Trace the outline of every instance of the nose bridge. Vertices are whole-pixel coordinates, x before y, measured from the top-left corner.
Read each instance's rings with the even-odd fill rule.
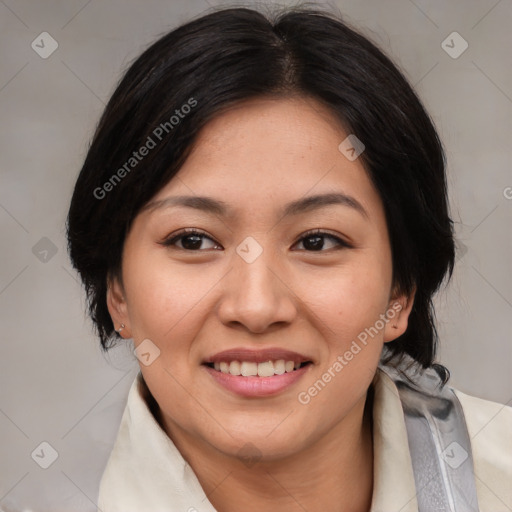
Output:
[[[271,250],[268,246],[264,248],[254,237],[248,235],[237,247],[233,262],[235,269],[235,273],[239,280],[238,293],[242,298],[245,294],[249,299],[253,294],[259,295],[268,302],[274,296],[275,280],[275,270],[272,268],[277,266]]]

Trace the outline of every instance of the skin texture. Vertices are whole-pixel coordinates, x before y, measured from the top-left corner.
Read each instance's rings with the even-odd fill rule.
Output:
[[[291,511],[368,511],[373,487],[373,462],[371,407],[365,412],[366,394],[374,376],[384,341],[391,342],[405,331],[413,297],[394,296],[391,253],[383,205],[360,160],[349,161],[337,148],[348,134],[327,109],[311,98],[297,97],[285,99],[261,98],[248,101],[214,118],[201,132],[194,149],[177,175],[152,199],[152,203],[175,195],[209,196],[225,202],[234,210],[228,217],[184,207],[159,207],[144,209],[136,218],[123,248],[122,281],[111,280],[107,300],[115,327],[124,324],[123,337],[133,339],[136,347],[147,338],[160,348],[160,355],[150,366],[140,365],[145,381],[159,405],[159,421],[194,470],[211,503],[221,512],[268,510],[282,506]],[[252,349],[279,347],[307,355],[314,363],[299,381],[273,397],[243,398],[219,386],[201,364],[209,355],[237,347]],[[296,399],[326,372],[365,328],[375,325],[378,318],[398,302],[403,309],[306,405]],[[346,205],[331,205],[285,218],[279,213],[285,204],[312,194],[342,192],[360,202],[366,214]],[[160,244],[183,228],[196,228],[207,233],[194,251],[183,248],[191,239],[178,239],[173,247]],[[352,245],[346,248],[325,235],[318,251],[303,239],[305,231],[320,228]],[[263,252],[250,264],[235,251],[248,236],[256,240]],[[249,463],[239,455],[249,453]]]

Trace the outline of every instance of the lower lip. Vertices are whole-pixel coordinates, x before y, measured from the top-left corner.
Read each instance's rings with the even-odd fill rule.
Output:
[[[275,375],[271,377],[263,377],[253,376],[247,377],[241,376],[237,376],[220,372],[206,365],[202,365],[210,375],[222,386],[232,392],[245,397],[260,397],[278,394],[291,386],[299,380],[309,369],[312,364],[310,363],[298,369],[281,375]]]

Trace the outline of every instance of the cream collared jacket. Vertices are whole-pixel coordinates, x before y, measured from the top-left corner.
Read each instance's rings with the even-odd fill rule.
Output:
[[[216,512],[206,496],[194,472],[155,419],[148,405],[146,385],[139,371],[131,387],[115,443],[101,480],[98,501],[98,512]],[[379,368],[373,381],[374,488],[370,512],[418,512],[417,493],[403,410],[398,390],[393,379]],[[462,407],[470,440],[475,487],[478,504],[475,509],[481,512],[512,512],[512,408],[504,405],[470,396],[453,389]],[[464,507],[455,510],[464,512]]]

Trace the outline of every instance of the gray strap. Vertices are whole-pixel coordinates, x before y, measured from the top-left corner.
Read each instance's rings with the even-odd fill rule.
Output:
[[[402,403],[417,493],[417,499],[420,512],[479,512],[473,469],[473,462],[470,439],[468,434],[462,407],[452,388],[445,386],[441,387],[441,381],[435,370],[431,369],[413,373],[404,366],[402,370],[414,381],[410,383],[404,376],[389,366],[380,366],[392,379],[396,384]]]

